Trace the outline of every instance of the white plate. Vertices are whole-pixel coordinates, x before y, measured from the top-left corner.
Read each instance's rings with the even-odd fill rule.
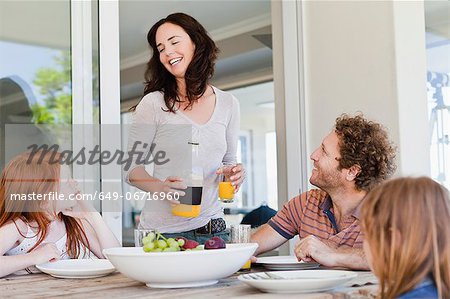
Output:
[[[319,267],[320,264],[315,262],[302,262],[304,261],[299,262],[295,256],[273,256],[269,257],[265,257],[257,258],[256,262],[262,265],[266,268],[270,270],[292,270],[313,269]]]
[[[270,273],[283,278],[281,279],[254,279],[256,273],[246,274],[238,276],[238,279],[243,282],[264,292],[277,293],[309,293],[329,290],[341,285],[355,278],[358,274],[350,271],[334,270],[303,270],[299,271],[287,271],[267,272]],[[265,277],[263,273],[259,273],[260,276]]]
[[[71,259],[69,260],[61,260],[53,262],[44,263],[36,266],[39,270],[52,276],[59,278],[92,278],[104,276],[109,274],[115,271],[114,267],[108,260],[104,259]]]

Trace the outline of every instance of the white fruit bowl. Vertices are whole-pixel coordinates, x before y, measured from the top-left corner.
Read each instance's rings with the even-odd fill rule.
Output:
[[[231,275],[240,269],[251,257],[259,245],[255,243],[243,243],[239,244],[227,244],[225,249],[183,251],[177,252],[151,252],[147,253],[143,251],[142,247],[128,247],[104,249],[103,254],[107,257],[117,270],[126,276],[132,279],[143,282],[149,287],[158,288],[175,288],[194,287],[210,285],[217,283],[219,279],[224,278]]]

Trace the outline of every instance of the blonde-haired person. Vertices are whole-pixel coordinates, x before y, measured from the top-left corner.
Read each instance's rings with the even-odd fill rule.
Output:
[[[39,151],[36,155],[25,153],[17,156],[6,166],[1,175],[0,182],[0,278],[12,273],[21,274],[38,272],[34,265],[60,259],[78,259],[89,258],[93,255],[99,258],[105,258],[102,253],[102,249],[121,246],[98,212],[88,203],[84,200],[70,200],[80,192],[76,182],[72,179],[69,167],[55,162],[60,159],[60,153]],[[17,200],[17,196],[22,199]]]
[[[380,298],[450,298],[450,198],[448,190],[428,177],[418,178],[400,178],[389,181],[372,190],[367,196],[362,208],[362,227],[365,234],[364,249],[368,261],[373,271],[380,281]]]

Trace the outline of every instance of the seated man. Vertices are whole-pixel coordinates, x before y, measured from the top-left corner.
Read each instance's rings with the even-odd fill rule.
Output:
[[[325,266],[338,266],[356,269],[370,269],[362,251],[363,235],[360,230],[359,208],[368,191],[393,174],[395,170],[395,150],[388,138],[387,134],[380,124],[367,120],[361,116],[350,117],[345,114],[336,119],[335,127],[323,140],[321,145],[312,154],[313,168],[309,183],[320,188],[306,192],[292,199],[270,220],[252,235],[251,240],[260,244],[255,255],[277,248],[298,233],[300,240],[295,249],[295,254],[299,260],[310,261],[314,260]]]

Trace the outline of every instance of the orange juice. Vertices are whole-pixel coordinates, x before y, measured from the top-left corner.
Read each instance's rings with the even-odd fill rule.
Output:
[[[251,260],[248,260],[241,268],[242,270],[246,270],[251,268]]]
[[[219,182],[219,198],[224,202],[232,202],[234,198],[234,190],[235,192],[234,186],[232,186],[231,182]]]
[[[184,189],[185,195],[179,197],[180,204],[174,205],[172,207],[172,214],[176,216],[183,217],[197,217],[200,215],[202,194],[203,187],[199,186],[200,187],[187,187],[187,189]]]
[[[172,214],[176,216],[185,217],[198,217],[200,214],[201,209],[201,205],[195,205],[177,204],[179,205],[174,205],[172,208]]]

